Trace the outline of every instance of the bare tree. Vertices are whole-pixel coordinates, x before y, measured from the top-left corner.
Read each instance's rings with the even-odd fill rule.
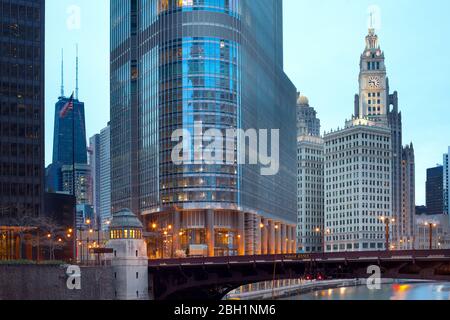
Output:
[[[15,232],[19,235],[23,244],[30,244],[39,250],[42,248],[47,248],[49,253],[48,260],[55,260],[55,251],[62,249],[67,242],[67,231],[54,220],[48,217],[39,217],[29,214],[21,214],[16,216],[6,215],[2,215],[0,218],[0,225],[16,228]],[[35,235],[30,237],[26,236],[32,233],[30,232],[34,231]]]

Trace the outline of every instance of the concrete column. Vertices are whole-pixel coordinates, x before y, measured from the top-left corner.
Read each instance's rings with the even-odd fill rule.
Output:
[[[291,253],[291,246],[292,242],[291,239],[291,226],[287,225],[286,226],[286,240],[287,238],[286,245],[286,253]]]
[[[268,250],[268,245],[269,229],[269,225],[267,220],[266,219],[262,219],[261,221],[264,226],[261,231],[262,235],[261,244],[261,252],[263,255],[267,255],[269,251]]]
[[[180,212],[176,210],[173,214],[173,256],[177,252],[175,251],[180,250],[181,246],[180,236],[179,234],[181,230],[181,212]]]
[[[289,243],[290,242],[286,241],[287,237],[287,227],[285,224],[281,224],[280,226],[281,236],[281,253],[286,254],[284,253],[288,253],[288,247]]]
[[[207,210],[205,213],[205,217],[206,237],[206,243],[208,247],[208,256],[213,257],[214,257],[215,253],[215,242],[214,221],[214,211],[212,210]]]
[[[292,227],[293,239],[293,253],[297,253],[297,231],[296,227]]]
[[[296,232],[296,228],[295,226],[291,226],[289,227],[290,231],[290,253],[296,253],[296,249],[295,242],[297,236]]]
[[[262,247],[262,227],[261,229],[262,220],[261,216],[257,216],[256,221],[256,229],[255,234],[256,232],[256,237],[255,242],[256,240],[255,250],[254,254],[257,255],[261,255]]]
[[[276,227],[277,226],[279,227],[275,229],[276,249],[276,254],[280,254],[281,252],[281,223],[276,223]]]
[[[268,254],[275,254],[276,251],[275,246],[275,227],[274,222],[273,220],[269,220],[268,226],[269,224],[268,237]]]
[[[238,255],[241,256],[245,255],[245,213],[243,212],[238,212],[238,235],[237,239],[238,243]]]

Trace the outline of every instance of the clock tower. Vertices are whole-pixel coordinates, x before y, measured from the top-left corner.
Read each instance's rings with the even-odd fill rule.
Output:
[[[355,116],[358,118],[368,118],[375,121],[387,121],[387,115],[389,111],[388,94],[388,83],[386,73],[384,52],[380,48],[378,38],[374,28],[370,28],[366,40],[366,47],[361,57],[360,64],[359,87],[359,95],[357,95],[355,103]]]

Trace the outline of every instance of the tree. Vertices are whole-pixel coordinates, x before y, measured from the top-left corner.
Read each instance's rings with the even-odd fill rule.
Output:
[[[68,241],[67,237],[68,233],[64,226],[60,226],[54,219],[47,217],[37,217],[26,213],[14,216],[8,215],[0,216],[0,225],[16,228],[16,234],[20,236],[22,244],[30,244],[39,251],[42,248],[47,248],[49,253],[48,258],[50,260],[55,260],[55,251],[61,250]],[[26,236],[30,234],[32,230],[35,235],[31,237]]]

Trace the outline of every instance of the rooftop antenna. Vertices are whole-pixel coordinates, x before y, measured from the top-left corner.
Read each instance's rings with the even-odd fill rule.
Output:
[[[61,49],[61,81],[61,91],[60,93],[61,97],[64,97],[64,51],[65,50]]]
[[[78,44],[76,44],[76,82],[75,97],[78,101],[79,90],[78,79],[79,66],[78,49]]]

